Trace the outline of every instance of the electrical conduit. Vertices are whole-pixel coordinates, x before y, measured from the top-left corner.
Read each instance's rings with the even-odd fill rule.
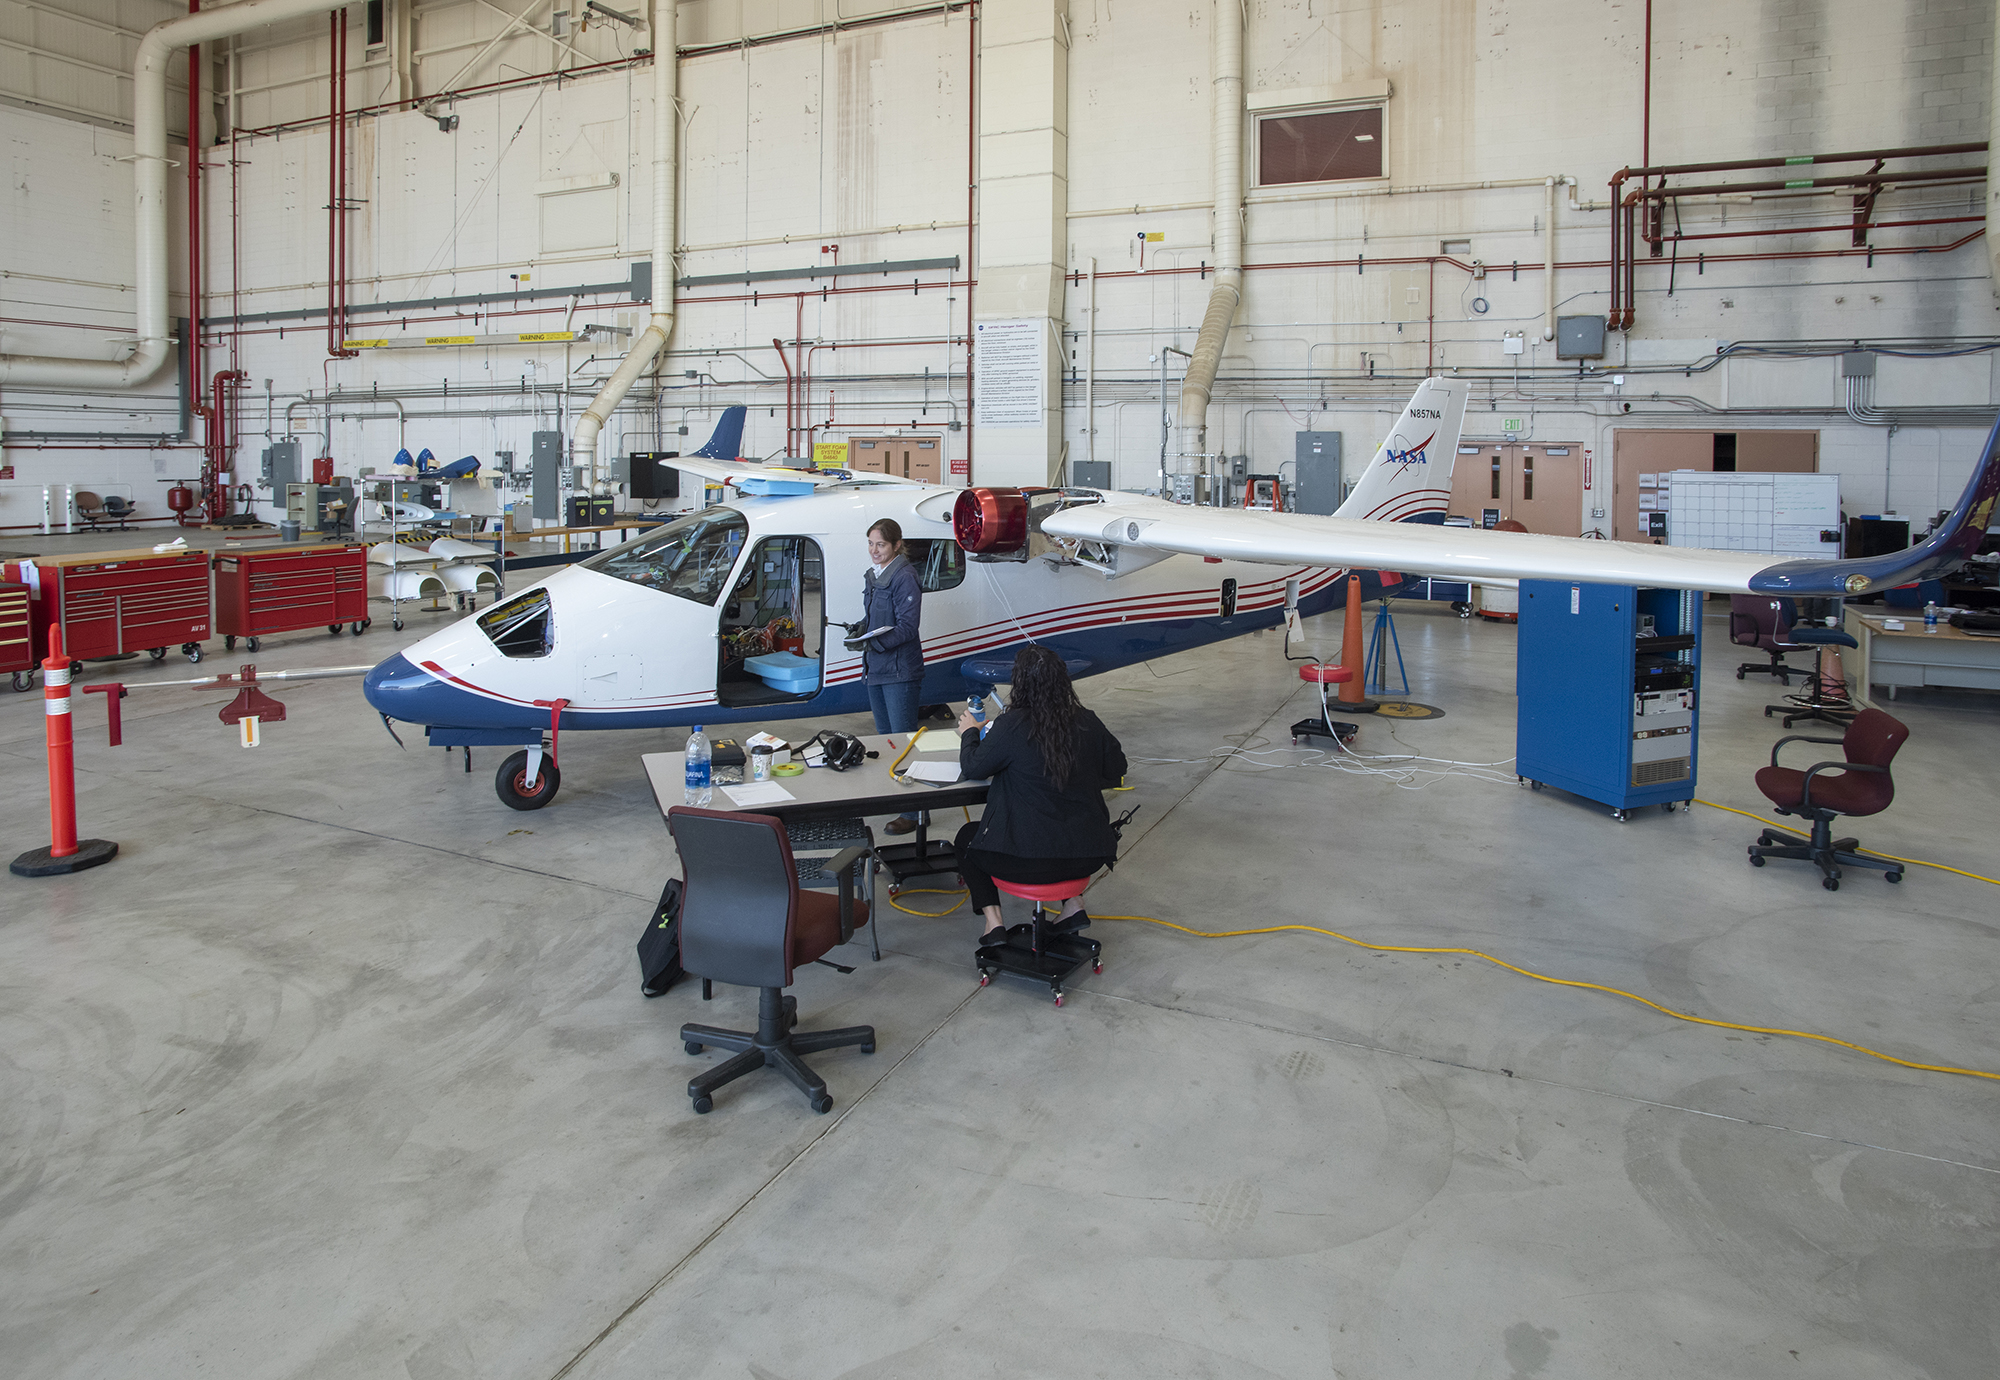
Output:
[[[1213,126],[1215,282],[1184,378],[1178,414],[1182,454],[1206,453],[1206,414],[1227,334],[1241,300],[1242,275],[1243,133],[1243,20],[1238,0],[1218,0],[1215,16],[1216,27]]]
[[[654,0],[652,29],[654,73],[653,228],[652,314],[649,324],[578,419],[573,436],[572,464],[590,468],[595,479],[599,434],[609,416],[664,349],[674,323],[675,264],[674,258],[677,224],[677,0]]]
[[[169,59],[179,49],[290,20],[342,8],[350,0],[240,0],[236,3],[167,20],[151,28],[139,42],[134,68],[134,111],[137,338],[136,350],[122,361],[0,354],[0,384],[108,389],[134,388],[154,377],[171,354],[168,296],[166,84]]]

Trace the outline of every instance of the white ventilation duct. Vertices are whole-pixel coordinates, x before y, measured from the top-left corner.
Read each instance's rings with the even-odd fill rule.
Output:
[[[599,435],[606,420],[665,346],[674,324],[675,267],[673,254],[677,236],[677,0],[654,0],[652,36],[653,46],[654,96],[652,313],[650,323],[576,422],[571,463],[595,469]]]
[[[352,0],[242,0],[233,4],[168,20],[151,28],[139,42],[134,69],[134,110],[137,348],[123,361],[0,354],[0,384],[115,389],[139,386],[156,374],[172,353],[168,309],[167,148],[166,144],[167,68],[177,51],[191,44],[203,43],[293,19],[344,8]]]
[[[1243,16],[1238,0],[1220,0],[1216,7],[1213,133],[1215,281],[1183,382],[1178,418],[1182,454],[1206,452],[1206,414],[1228,331],[1240,302],[1242,281],[1243,129]]]

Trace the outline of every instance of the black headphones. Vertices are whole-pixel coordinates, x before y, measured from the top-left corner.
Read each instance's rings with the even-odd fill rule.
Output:
[[[836,771],[842,771],[860,766],[870,754],[861,740],[853,735],[836,732],[824,732],[814,735],[822,744],[826,766]]]

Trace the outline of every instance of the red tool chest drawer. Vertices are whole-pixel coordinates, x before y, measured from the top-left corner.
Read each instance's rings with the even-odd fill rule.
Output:
[[[198,644],[210,636],[209,553],[197,549],[159,553],[148,551],[108,553],[17,561],[0,566],[0,577],[30,586],[31,632],[36,660],[47,653],[47,630],[52,623],[62,623],[67,654],[82,659],[104,658],[127,652],[150,651],[161,657],[169,647],[178,646],[196,661],[200,658]]]
[[[0,584],[0,673],[12,673],[14,689],[24,691],[32,687],[31,672],[38,663],[34,653],[30,633],[29,591],[23,584]]]
[[[367,621],[367,546],[361,543],[326,543],[225,551],[215,555],[216,632],[228,638],[253,637],[322,626],[337,632],[341,623],[350,624],[357,636]]]

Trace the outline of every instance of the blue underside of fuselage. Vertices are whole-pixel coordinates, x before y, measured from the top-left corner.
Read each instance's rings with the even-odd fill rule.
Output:
[[[364,680],[364,692],[371,706],[390,719],[429,726],[432,745],[532,743],[549,727],[549,709],[499,701],[442,680],[398,655],[377,666]],[[1050,635],[1036,640],[1064,656],[1089,662],[1085,677],[1284,624],[1282,607],[1222,616],[1119,624]],[[560,719],[563,730],[639,729],[763,721],[868,712],[867,686],[851,683],[825,689],[809,699],[733,707],[713,703],[668,708],[620,709],[565,708]],[[920,697],[923,704],[956,701],[989,687],[967,680],[958,669],[967,658],[957,656],[928,665]],[[1344,606],[1348,581],[1340,578],[1321,591],[1299,598],[1301,616],[1314,616]],[[981,660],[1009,658],[1026,640],[980,651]],[[1361,572],[1363,600],[1379,597],[1383,584],[1377,576]]]

